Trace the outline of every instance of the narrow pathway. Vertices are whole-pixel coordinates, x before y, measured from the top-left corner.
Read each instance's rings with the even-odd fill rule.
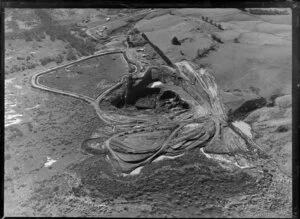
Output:
[[[118,88],[125,82],[127,75],[124,75],[120,81],[116,84],[109,88],[99,95],[96,99],[80,94],[72,92],[65,91],[49,87],[40,83],[38,78],[43,75],[62,68],[70,66],[76,63],[100,56],[118,53],[122,53],[123,57],[129,66],[129,64],[134,66],[136,70],[132,74],[137,74],[141,69],[138,63],[133,60],[129,59],[125,51],[128,50],[128,44],[126,49],[117,49],[103,50],[94,55],[88,56],[78,60],[56,67],[37,73],[31,78],[31,83],[32,87],[43,90],[55,93],[69,96],[77,98],[83,100],[87,102],[93,106],[99,118],[103,121],[108,125],[114,126],[118,124],[121,124],[125,126],[131,126],[139,122],[145,122],[150,120],[150,117],[142,118],[132,117],[128,116],[124,116],[124,119],[120,120],[120,118],[116,119],[111,115],[100,109],[100,104],[101,102],[107,94]]]

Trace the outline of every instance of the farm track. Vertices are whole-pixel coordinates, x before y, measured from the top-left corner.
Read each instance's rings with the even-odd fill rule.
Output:
[[[84,95],[66,91],[61,90],[53,88],[43,85],[39,82],[39,78],[40,76],[62,68],[67,67],[80,62],[97,57],[105,55],[120,53],[122,53],[123,57],[128,64],[130,63],[131,64],[135,66],[135,74],[139,70],[138,66],[132,61],[128,59],[125,50],[121,49],[112,49],[114,50],[109,50],[101,51],[101,52],[94,55],[89,56],[57,67],[52,68],[36,74],[31,78],[31,83],[32,87],[43,90],[51,92],[56,94],[60,94],[69,96],[77,98],[85,101],[93,105],[97,113],[101,120],[108,124],[111,124],[112,122],[107,120],[107,119],[102,116],[104,112],[99,108],[99,104],[102,100],[106,94],[119,87],[124,81],[127,76],[126,75],[122,77],[121,81],[109,88],[101,94],[95,99],[89,97]],[[114,121],[118,123],[120,122],[118,121]]]
[[[43,75],[61,68],[67,67],[76,63],[100,56],[117,53],[121,53],[127,64],[135,66],[135,71],[131,74],[136,74],[141,71],[141,66],[134,60],[129,59],[126,52],[129,52],[129,46],[126,41],[126,49],[114,49],[101,51],[97,54],[74,61],[58,67],[52,68],[36,74],[32,77],[31,82],[33,87],[55,93],[74,97],[85,101],[91,104],[94,108],[98,117],[108,126],[113,127],[113,131],[109,137],[105,142],[106,148],[114,155],[112,150],[109,145],[112,139],[116,139],[121,136],[145,131],[145,129],[151,132],[153,126],[154,130],[156,125],[162,126],[155,116],[144,116],[142,117],[122,115],[115,115],[110,112],[106,112],[100,109],[100,104],[109,93],[117,89],[125,83],[128,73],[124,75],[120,81],[103,92],[95,99],[93,99],[87,96],[71,92],[56,89],[40,84],[39,80],[39,76]],[[191,119],[187,118],[178,124],[178,121],[173,121],[168,119],[167,123],[176,128],[176,132],[171,133],[169,137],[164,141],[159,150],[143,162],[140,164],[143,165],[149,162],[163,151],[175,133],[184,126],[192,122],[197,122],[197,119]],[[205,81],[198,75],[191,71],[194,77],[200,82],[207,93],[210,94],[209,90],[210,84]],[[212,119],[217,129],[213,136],[213,138],[209,140],[210,144],[220,134],[218,129],[220,124],[218,119],[213,117]],[[88,146],[86,140],[97,140],[99,137],[87,139],[81,143],[81,150],[85,152]],[[217,103],[215,107],[217,111],[217,115],[222,115],[223,110],[219,108]],[[180,69],[184,66],[178,65],[174,65],[170,60],[170,65]],[[245,139],[242,132],[240,135],[247,143],[250,139]],[[146,71],[155,66],[147,66]],[[214,95],[210,95],[210,99],[215,99]],[[115,131],[116,127],[121,130]],[[209,80],[213,85],[212,79]],[[151,44],[152,47],[156,48],[156,47]],[[193,143],[198,144],[198,141]],[[224,117],[220,120],[226,119]]]
[[[113,115],[109,115],[109,114],[100,109],[100,104],[107,94],[118,88],[125,82],[127,75],[124,75],[120,81],[100,94],[96,99],[91,98],[87,96],[71,92],[61,90],[49,87],[44,85],[39,82],[39,77],[46,74],[59,69],[67,67],[86,60],[105,55],[120,53],[122,53],[122,56],[129,66],[131,63],[135,68],[135,72],[132,73],[135,74],[141,70],[140,66],[132,60],[129,59],[126,53],[126,50],[122,49],[115,49],[111,50],[105,50],[93,55],[56,67],[37,73],[31,77],[31,86],[35,88],[54,93],[73,97],[84,101],[92,105],[94,108],[98,117],[109,126],[121,125],[123,129],[124,128],[130,128],[129,131],[122,133],[130,133],[134,131],[131,128],[140,122],[146,122],[151,121],[151,117],[141,118],[126,116],[124,120],[121,120],[117,118],[113,118]],[[81,147],[84,150],[85,141],[83,141]],[[111,138],[117,137],[120,133],[111,136]],[[135,131],[137,131],[141,128],[134,128]]]

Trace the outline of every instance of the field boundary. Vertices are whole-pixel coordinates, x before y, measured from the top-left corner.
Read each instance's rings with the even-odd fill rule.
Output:
[[[94,101],[95,100],[87,96],[71,92],[60,90],[53,88],[51,88],[41,84],[39,81],[39,76],[43,75],[61,68],[67,67],[76,63],[90,59],[101,56],[111,54],[122,53],[122,55],[127,63],[128,63],[127,59],[128,60],[127,56],[126,59],[124,56],[125,50],[119,49],[116,49],[112,50],[106,50],[96,54],[82,58],[78,60],[70,62],[60,66],[54,67],[38,73],[34,74],[31,79],[31,85],[32,87],[56,93],[70,96],[81,99],[85,101],[90,103]]]
[[[125,49],[111,49],[107,50],[103,50],[99,52],[96,54],[86,57],[82,58],[82,59],[70,62],[63,65],[51,68],[41,72],[39,72],[33,75],[31,79],[31,85],[34,89],[35,88],[58,94],[74,97],[89,103],[93,106],[99,118],[107,124],[111,125],[115,123],[122,123],[121,121],[117,121],[109,117],[105,112],[100,109],[99,104],[102,100],[105,95],[120,86],[124,82],[127,75],[124,75],[121,80],[121,81],[111,87],[110,87],[103,92],[95,99],[89,97],[84,95],[79,94],[72,92],[65,91],[53,88],[48,87],[39,83],[39,76],[43,75],[61,68],[67,67],[79,62],[87,60],[92,58],[110,54],[122,53],[122,56],[129,66],[129,64],[131,64],[135,66],[135,72],[136,74],[139,70],[139,66],[127,57]],[[126,120],[125,123],[129,123]],[[139,120],[144,120],[142,119],[136,119]]]

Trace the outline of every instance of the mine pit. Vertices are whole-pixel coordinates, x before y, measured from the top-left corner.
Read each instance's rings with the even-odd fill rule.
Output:
[[[6,54],[5,61],[5,181],[4,200],[5,216],[122,217],[287,217],[292,216],[292,123],[292,98],[290,94],[291,48],[291,14],[279,14],[269,10],[178,8],[164,9],[98,9],[5,9],[5,41]],[[26,30],[16,26],[20,20],[34,20],[36,15],[39,20],[34,28]],[[34,58],[30,53],[33,47],[36,51]],[[101,33],[104,23],[107,30]]]

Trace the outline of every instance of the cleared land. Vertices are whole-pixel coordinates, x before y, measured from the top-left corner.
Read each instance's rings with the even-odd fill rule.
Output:
[[[122,53],[118,54],[113,54],[105,55],[93,58],[80,62],[68,67],[62,68],[52,72],[43,75],[39,77],[39,82],[49,87],[55,88],[64,91],[70,91],[75,93],[79,93],[90,97],[95,98],[101,94],[105,90],[121,79],[123,75],[128,74],[128,67],[127,63],[123,57]]]
[[[193,60],[197,63],[211,68],[218,85],[225,90],[230,89],[230,90],[237,89],[244,90],[252,86],[259,89],[259,94],[264,97],[268,97],[272,94],[277,93],[283,93],[287,94],[291,92],[291,63],[292,59],[291,42],[291,15],[265,16],[267,15],[252,15],[236,9],[177,9],[175,10],[166,10],[162,13],[142,20],[135,25],[136,28],[146,33],[150,40],[161,48],[171,60],[176,61],[184,59]],[[217,47],[215,51],[211,51],[205,57],[197,58],[197,50],[208,49],[212,44],[214,40],[213,35],[220,39],[224,43],[217,43]],[[214,21],[220,23],[225,30],[220,30],[214,26],[202,20],[202,16],[208,17]],[[174,45],[170,42],[174,35],[181,41],[181,45]]]
[[[175,159],[156,162],[144,168],[139,176],[120,178],[113,175],[105,157],[83,154],[80,150],[81,142],[103,131],[103,124],[91,106],[74,98],[33,89],[30,85],[30,77],[34,74],[56,65],[54,61],[41,67],[38,59],[48,56],[65,55],[61,64],[65,64],[67,42],[59,39],[51,41],[46,34],[46,39],[29,41],[22,39],[13,39],[5,40],[5,68],[9,69],[14,65],[18,65],[20,69],[7,75],[5,87],[5,121],[8,125],[5,129],[5,149],[4,208],[6,216],[67,216],[72,217],[85,216],[108,217],[257,217],[291,217],[292,190],[291,165],[292,156],[291,127],[292,119],[291,99],[289,95],[276,98],[271,105],[252,112],[245,120],[251,125],[254,138],[278,164],[279,169],[274,170],[274,163],[261,163],[264,172],[258,181],[254,173],[243,171],[230,173],[197,151]],[[291,92],[291,15],[251,15],[236,9],[168,9],[149,14],[135,26],[144,30],[148,37],[165,52],[171,60],[188,59],[212,69],[218,84],[223,90],[221,94],[228,108],[236,108],[249,99],[254,99],[261,95],[265,96]],[[69,89],[95,97],[116,78],[110,75],[110,71],[119,77],[127,72],[127,66],[117,57],[115,61],[107,57],[106,61],[96,74],[89,65],[94,66],[102,60],[91,61],[83,66],[75,66],[69,73],[64,69],[52,73],[48,80],[56,87],[61,79],[69,83],[61,83],[58,88]],[[80,9],[52,9],[47,11],[57,23],[67,25],[81,22],[82,28],[93,27],[104,23],[105,17],[111,17],[111,21],[131,13],[135,10],[109,9],[92,10]],[[5,32],[11,34],[30,29],[21,22],[33,21],[30,31],[41,23],[32,11],[22,9],[10,14],[9,9],[5,11]],[[202,21],[201,16],[206,16],[221,24],[226,29],[222,31],[213,25]],[[27,61],[38,64],[32,69],[21,68],[30,52],[37,52]],[[106,44],[98,43],[97,48],[117,46],[121,45],[121,37]],[[200,58],[198,51],[208,49],[216,43],[216,48]],[[175,45],[171,43],[173,35],[177,37],[182,45]],[[48,157],[57,161],[53,165],[45,167]],[[84,84],[87,83],[94,88],[100,83],[97,93]],[[106,74],[103,78],[98,73],[107,68]],[[107,66],[114,62],[123,63],[118,66]],[[87,80],[87,74],[97,80],[91,81]],[[212,34],[221,40],[223,44],[213,39]],[[76,74],[77,69],[84,70],[83,74]],[[90,21],[85,22],[88,14]]]

